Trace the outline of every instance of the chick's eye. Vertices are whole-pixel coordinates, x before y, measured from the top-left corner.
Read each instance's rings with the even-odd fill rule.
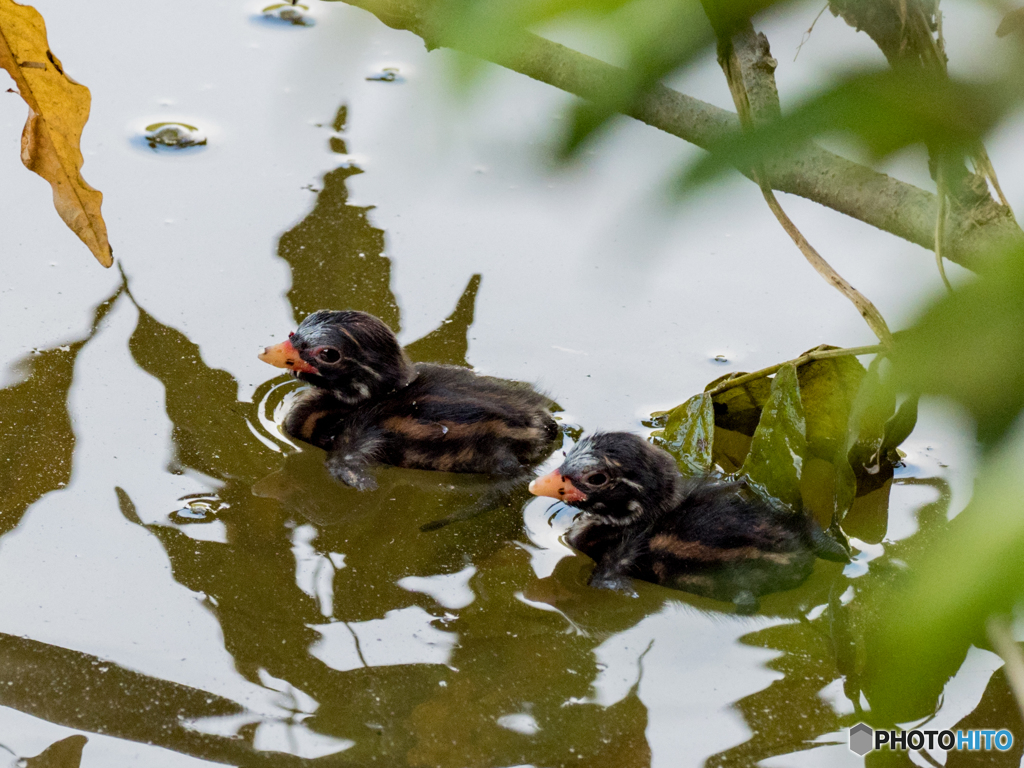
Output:
[[[330,364],[338,362],[340,360],[341,356],[340,352],[333,348],[322,348],[317,350],[315,354],[316,358],[322,362]]]
[[[601,472],[596,472],[587,476],[584,481],[590,486],[597,487],[605,485],[609,479],[605,473]]]

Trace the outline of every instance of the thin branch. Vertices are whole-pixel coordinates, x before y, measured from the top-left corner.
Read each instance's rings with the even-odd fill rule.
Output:
[[[995,650],[1005,663],[1004,670],[1009,685],[1024,718],[1024,658],[1019,645],[1015,640],[1004,620],[992,616],[987,623],[987,634]]]
[[[886,347],[882,345],[871,345],[859,347],[821,350],[813,350],[804,354],[797,358],[773,365],[763,369],[724,380],[711,389],[707,390],[707,394],[714,396],[730,389],[747,384],[751,381],[773,375],[782,368],[788,365],[799,367],[809,362],[817,360],[882,353],[886,352]]]
[[[771,57],[768,42],[764,35],[756,33],[749,21],[733,32],[730,38],[719,42],[719,60],[726,77],[743,129],[750,129],[756,120],[763,121],[774,119],[781,111],[773,72],[778,63]],[[764,170],[760,166],[752,170],[753,174],[771,211],[811,265],[822,277],[852,302],[874,333],[884,345],[892,345],[892,335],[884,319],[872,302],[850,284],[818,253],[785,212],[765,178]]]
[[[995,169],[983,144],[979,142],[978,146],[973,151],[972,158],[977,170],[983,175],[987,177],[995,190],[1002,204],[1009,212],[1011,217],[1013,217],[1012,209],[1001,188]]]
[[[934,252],[939,273],[949,293],[954,293],[953,289],[945,271],[943,257],[943,245],[945,237],[945,225],[949,207],[948,198],[948,191],[945,184],[944,164],[940,162],[938,166],[936,175],[937,185],[937,191],[939,198],[939,206],[936,221],[936,227],[934,239]]]
[[[808,40],[813,31],[814,28],[821,17],[829,7],[827,1],[825,4],[816,16],[807,31],[805,32],[803,37],[797,48],[793,61],[796,62],[796,61],[803,46]]]
[[[892,345],[892,336],[884,318],[872,302],[863,295],[829,265],[827,261],[814,249],[784,211],[772,191],[767,185],[762,185],[762,191],[769,207],[782,226],[815,270],[854,304],[858,311],[884,346]]]
[[[766,166],[766,178],[772,189],[801,196],[931,250],[933,246],[935,216],[938,203],[935,195],[810,144]],[[623,70],[521,29],[504,32],[499,46],[467,35],[453,40],[443,17],[445,3],[428,0],[342,0],[368,11],[392,28],[407,30],[421,37],[429,49],[448,47],[474,55],[581,97],[594,100],[619,89],[627,77]],[[706,149],[738,128],[737,115],[659,84],[625,111],[629,116]],[[948,221],[946,258],[973,270],[984,269],[993,245],[1024,243],[1024,233],[1001,205],[953,211]]]

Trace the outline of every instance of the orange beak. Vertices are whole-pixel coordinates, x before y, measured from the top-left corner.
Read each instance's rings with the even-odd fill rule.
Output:
[[[532,481],[529,486],[529,490],[533,495],[551,497],[570,504],[587,498],[586,494],[575,487],[569,479],[561,474],[560,469],[556,469],[550,473]]]
[[[288,369],[294,371],[315,374],[320,374],[316,368],[302,360],[299,354],[290,341],[286,341],[265,348],[264,352],[258,355],[259,359],[276,367]]]

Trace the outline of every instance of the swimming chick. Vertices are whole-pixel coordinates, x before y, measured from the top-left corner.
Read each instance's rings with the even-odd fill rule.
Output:
[[[421,469],[514,476],[524,473],[549,455],[560,432],[548,409],[552,402],[524,383],[477,375],[463,367],[411,362],[390,328],[377,317],[363,312],[320,310],[306,317],[286,342],[266,348],[259,359],[290,371],[313,386],[297,396],[284,419],[284,428],[290,436],[328,450],[327,467],[336,479],[363,491],[377,487],[369,468],[378,463]]]
[[[566,537],[570,545],[594,559],[597,564],[589,582],[592,586],[632,592],[630,579],[639,579],[734,603],[741,613],[756,610],[760,594],[797,587],[811,573],[816,556],[845,562],[849,558],[844,548],[824,533],[808,515],[781,510],[753,495],[742,482],[724,482],[709,478],[683,478],[670,454],[630,433],[599,433],[580,439],[559,468],[529,484],[533,495],[554,497],[584,512],[571,526]]]

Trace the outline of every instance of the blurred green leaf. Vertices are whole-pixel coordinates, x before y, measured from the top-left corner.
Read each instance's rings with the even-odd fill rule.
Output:
[[[995,444],[1024,408],[1024,252],[1012,251],[974,282],[935,302],[903,336],[893,359],[894,380],[903,390],[947,396],[964,406],[977,419],[979,439],[986,444]]]
[[[714,43],[715,37],[700,3],[693,0],[637,0],[609,18],[609,27],[627,51],[625,76],[606,89],[596,99],[578,104],[572,115],[562,152],[572,154],[592,135],[616,115],[627,112],[669,74],[689,63]]]
[[[736,133],[718,143],[685,173],[682,185],[684,190],[699,186],[734,168],[749,169],[781,159],[788,153],[821,135],[838,133],[856,136],[875,157],[884,157],[905,147],[922,142],[951,152],[972,150],[988,130],[1018,102],[1022,95],[1021,85],[1011,78],[1004,82],[973,83],[939,78],[920,68],[902,67],[880,71],[869,71],[847,75],[825,91],[778,119],[760,124],[749,131]]]
[[[906,555],[907,577],[896,582],[875,601],[882,606],[872,640],[877,646],[870,675],[879,703],[895,707],[899,701],[928,700],[958,668],[957,660],[969,644],[983,642],[985,621],[991,614],[1008,613],[1024,596],[1024,450],[1024,434],[1017,434],[1016,438],[993,454],[978,478],[975,495],[967,509],[960,513],[928,547]]]
[[[754,435],[751,447],[741,471],[759,491],[782,501],[796,510],[801,510],[800,475],[807,448],[804,412],[800,397],[795,366],[787,364],[773,378],[769,397]]]
[[[696,475],[709,473],[713,465],[712,454],[715,420],[712,398],[709,394],[703,393],[693,397],[670,412],[664,429],[651,435],[655,443],[669,451],[675,458],[682,471],[687,474]]]

